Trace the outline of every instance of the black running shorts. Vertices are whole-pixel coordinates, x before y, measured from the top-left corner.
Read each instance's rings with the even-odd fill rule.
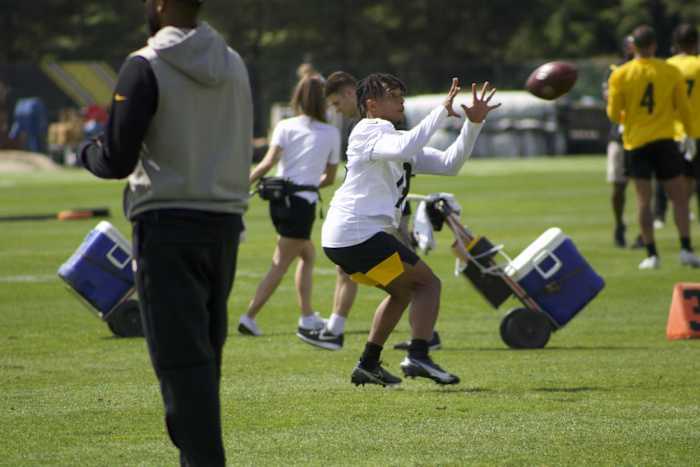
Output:
[[[306,199],[292,195],[288,197],[289,203],[284,200],[278,201],[270,201],[269,206],[269,213],[276,230],[279,235],[283,237],[298,239],[310,239],[312,229],[315,219],[315,213],[316,203],[310,203]]]
[[[404,269],[403,262],[415,267],[419,259],[417,255],[392,235],[381,231],[369,239],[359,244],[347,247],[335,248],[324,247],[324,252],[331,261],[342,268],[354,281],[363,284],[375,286],[386,286],[403,273]]]
[[[684,160],[677,143],[671,139],[664,139],[651,142],[643,146],[625,152],[625,174],[632,178],[651,179],[654,174],[658,180],[667,180],[684,174]]]

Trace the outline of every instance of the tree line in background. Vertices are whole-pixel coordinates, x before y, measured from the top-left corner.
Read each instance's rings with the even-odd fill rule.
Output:
[[[220,30],[245,59],[250,69],[258,114],[255,125],[259,132],[267,124],[262,115],[271,101],[287,99],[295,79],[295,68],[303,61],[312,62],[323,74],[341,68],[359,76],[375,71],[393,72],[405,79],[412,92],[442,92],[452,75],[462,76],[466,80],[492,80],[500,88],[518,88],[524,79],[522,67],[553,58],[575,59],[617,55],[622,37],[642,22],[654,26],[659,34],[659,55],[670,55],[670,31],[683,20],[700,24],[700,3],[683,0],[489,0],[279,0],[206,0],[203,17]],[[0,0],[0,63],[38,62],[45,59],[68,60],[103,60],[118,66],[130,52],[141,47],[147,38],[143,3],[136,0]]]

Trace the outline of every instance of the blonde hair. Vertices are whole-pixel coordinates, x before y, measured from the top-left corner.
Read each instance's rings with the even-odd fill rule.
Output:
[[[326,105],[324,95],[324,83],[319,77],[311,76],[302,78],[297,85],[294,90],[291,102],[291,106],[295,114],[299,115],[303,114],[321,122],[326,122]]]

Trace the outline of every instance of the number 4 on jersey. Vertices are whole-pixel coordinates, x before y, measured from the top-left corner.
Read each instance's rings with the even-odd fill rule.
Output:
[[[652,114],[654,110],[655,103],[654,96],[654,87],[653,83],[648,83],[641,100],[640,105],[647,108],[648,114]]]

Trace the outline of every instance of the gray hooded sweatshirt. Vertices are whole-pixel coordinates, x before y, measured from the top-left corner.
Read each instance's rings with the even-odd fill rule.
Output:
[[[158,86],[158,99],[157,110],[146,132],[139,160],[135,169],[129,178],[129,190],[126,200],[127,217],[132,218],[142,212],[158,209],[190,209],[214,212],[242,214],[247,209],[249,185],[248,178],[252,156],[253,107],[248,75],[241,57],[227,45],[222,37],[205,23],[200,23],[196,29],[186,30],[170,27],[163,28],[149,40],[146,47],[132,54],[145,58],[153,70]]]

